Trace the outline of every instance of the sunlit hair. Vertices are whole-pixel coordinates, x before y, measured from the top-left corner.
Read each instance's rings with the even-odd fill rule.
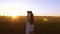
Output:
[[[27,22],[30,22],[30,24],[34,24],[34,19],[32,11],[27,11],[28,15],[27,16]]]

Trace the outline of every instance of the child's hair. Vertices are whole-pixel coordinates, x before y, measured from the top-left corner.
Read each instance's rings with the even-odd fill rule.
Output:
[[[29,15],[30,15],[30,19],[28,20],[30,22],[30,24],[34,24],[34,17],[33,17],[33,14],[32,11],[27,11],[28,15],[27,15],[27,18],[29,18]],[[29,14],[30,13],[30,14]]]
[[[29,11],[26,12],[29,13]]]

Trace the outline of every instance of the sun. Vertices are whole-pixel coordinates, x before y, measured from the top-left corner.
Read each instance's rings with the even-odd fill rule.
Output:
[[[9,13],[10,16],[14,17],[19,16],[19,11],[17,10],[11,10]]]

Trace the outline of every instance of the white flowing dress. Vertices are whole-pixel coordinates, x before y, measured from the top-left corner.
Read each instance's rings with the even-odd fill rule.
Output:
[[[34,24],[30,24],[29,22],[27,23],[26,24],[26,34],[30,34],[30,32],[33,32],[34,28]]]

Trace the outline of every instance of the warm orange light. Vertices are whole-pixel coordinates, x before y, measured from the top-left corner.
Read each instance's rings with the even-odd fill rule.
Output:
[[[17,10],[12,10],[8,12],[8,16],[11,16],[12,18],[12,20],[17,19],[17,17],[18,17],[20,12]]]
[[[48,21],[48,19],[46,18],[44,18],[44,21]]]
[[[15,10],[14,10],[10,12],[10,15],[13,16],[18,16],[19,14],[19,12]]]

